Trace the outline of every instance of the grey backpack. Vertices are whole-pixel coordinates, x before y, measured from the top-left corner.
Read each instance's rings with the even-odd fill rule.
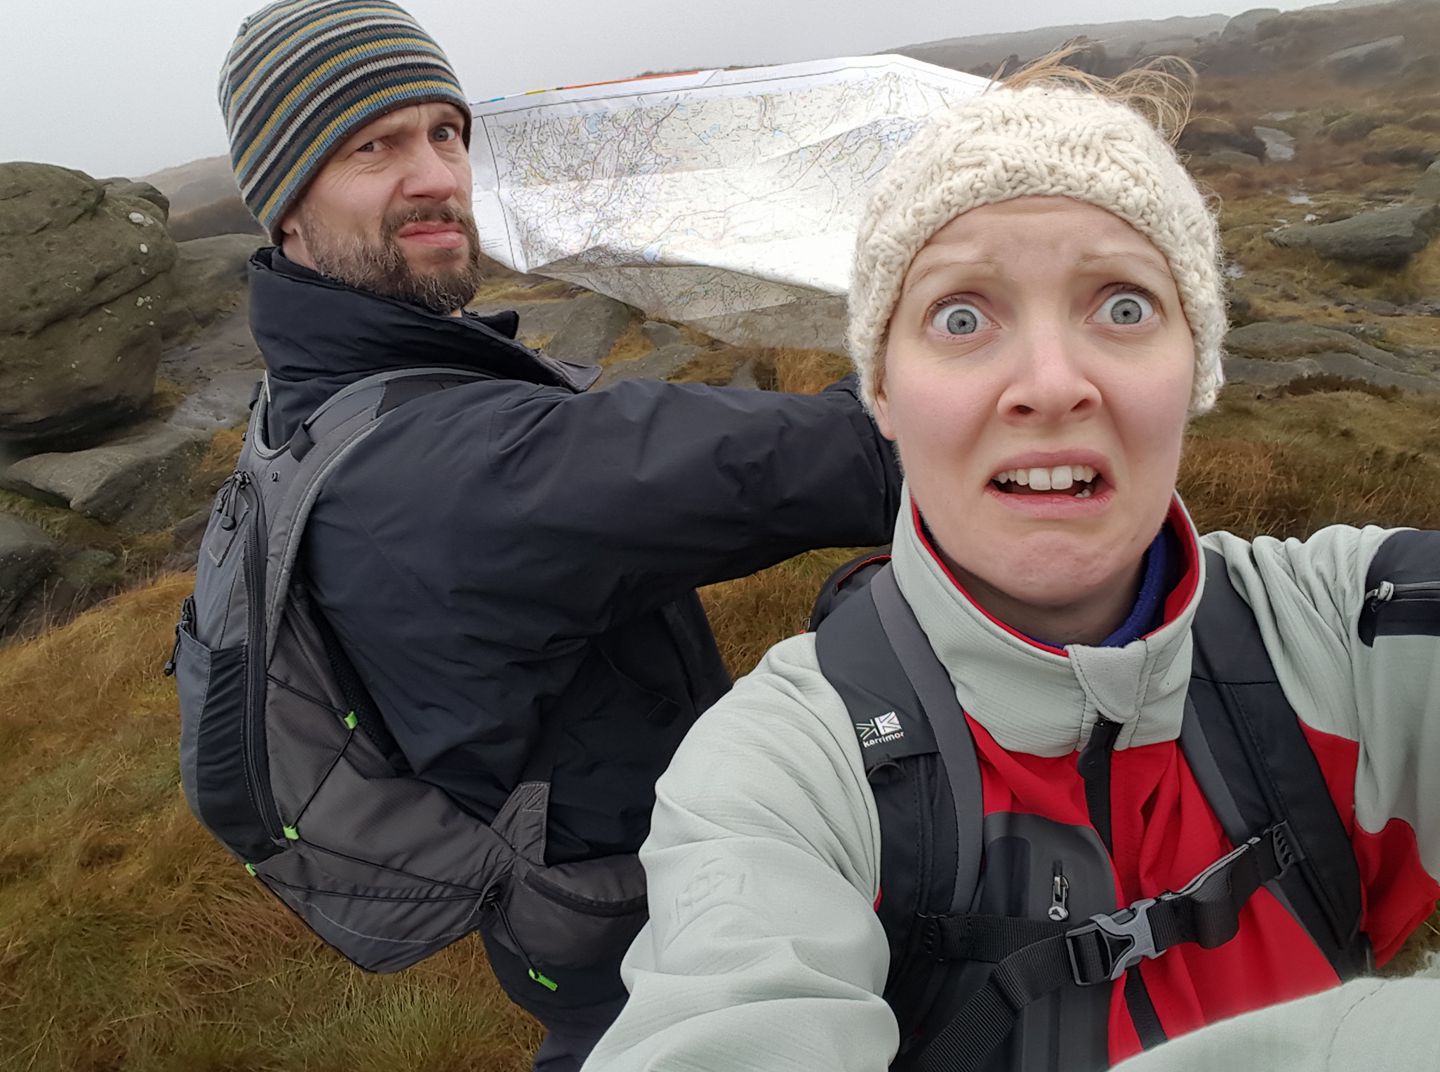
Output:
[[[274,448],[265,443],[268,384],[261,384],[236,472],[223,483],[200,548],[194,595],[183,602],[171,663],[181,707],[180,765],[184,793],[194,814],[244,865],[326,942],[363,969],[388,972],[406,967],[482,926],[528,965],[531,978],[552,991],[564,985],[565,971],[619,958],[647,916],[643,872],[634,854],[545,866],[550,749],[543,745],[501,810],[489,824],[459,808],[446,793],[411,774],[326,622],[317,613],[297,563],[309,513],[330,474],[400,406],[419,396],[487,378],[473,371],[431,368],[378,373],[341,390],[310,416],[288,443]]]

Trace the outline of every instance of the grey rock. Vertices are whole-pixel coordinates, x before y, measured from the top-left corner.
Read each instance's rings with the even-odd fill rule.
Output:
[[[158,208],[149,201],[107,187],[79,171],[38,164],[0,164],[0,316],[0,440],[34,444],[93,441],[103,429],[133,417],[151,398],[161,347],[160,321],[172,287],[169,273],[177,254]]]
[[[1258,360],[1276,362],[1334,352],[1347,353],[1377,367],[1399,372],[1410,372],[1407,365],[1393,354],[1359,339],[1346,331],[1298,322],[1261,321],[1232,329],[1225,338],[1224,347],[1228,354]]]
[[[1356,379],[1381,386],[1391,386],[1404,389],[1432,393],[1440,390],[1440,381],[1433,377],[1423,376],[1378,367],[1352,353],[1337,352],[1316,354],[1311,358],[1324,373]]]
[[[664,380],[677,372],[703,351],[699,347],[682,342],[650,352],[634,359],[613,364],[606,368],[597,382],[597,388],[628,379],[647,379]]]
[[[106,188],[109,196],[137,199],[145,201],[154,207],[162,220],[168,220],[170,208],[170,201],[162,192],[148,182],[119,177],[100,180]]]
[[[173,295],[161,324],[165,337],[172,338],[196,327],[203,327],[234,308],[248,284],[248,263],[261,241],[254,236],[238,234],[225,234],[177,243],[177,265],[172,273]]]
[[[1187,123],[1176,145],[1183,152],[1193,154],[1207,154],[1224,149],[1236,150],[1259,159],[1265,155],[1265,144],[1253,131],[1241,129],[1227,120],[1209,116],[1199,116]]]
[[[1383,124],[1378,117],[1365,113],[1351,113],[1343,116],[1331,122],[1324,128],[1323,133],[1332,141],[1338,144],[1347,144],[1363,140],[1372,132]]]
[[[1262,161],[1258,156],[1232,149],[1218,149],[1212,152],[1191,158],[1188,162],[1188,167],[1194,172],[1200,174],[1219,172],[1229,172],[1237,170],[1251,170],[1259,167]]]
[[[52,610],[65,614],[77,612],[105,595],[123,580],[123,565],[115,554],[96,548],[85,548],[61,560],[55,571],[54,587],[47,593],[47,601]]]
[[[33,455],[11,465],[0,479],[0,485],[42,501],[60,504],[107,524],[120,522],[135,528],[157,528],[173,520],[178,511],[188,512],[190,505],[184,502],[193,465],[207,445],[205,434],[152,421],[135,429],[122,438],[98,447],[74,452],[56,452]]]
[[[759,389],[759,384],[755,372],[755,359],[751,358],[740,365],[732,377],[729,386],[738,388],[751,389]]]
[[[55,542],[39,528],[9,514],[0,513],[0,631],[7,626],[24,598],[49,575],[59,553]]]
[[[618,339],[628,328],[634,314],[629,306],[600,294],[589,294],[566,302],[571,308],[570,316],[545,345],[545,352],[554,358],[585,364],[594,364],[607,355]]]
[[[684,337],[680,329],[671,324],[653,321],[645,321],[641,326],[641,331],[645,338],[653,344],[657,349],[661,349],[684,342]]]
[[[1279,8],[1256,8],[1245,11],[1230,18],[1221,33],[1221,41],[1234,42],[1251,36],[1261,23],[1280,14]]]
[[[263,372],[260,368],[230,370],[219,372],[195,392],[185,397],[168,418],[168,423],[175,428],[208,434],[220,429],[232,427],[245,422],[248,418],[253,391]]]
[[[473,303],[466,308],[485,316],[490,316],[509,311],[517,312],[519,319],[518,340],[531,347],[541,344],[556,334],[570,318],[573,312],[571,307],[573,299],[527,302],[489,302]]]
[[[201,391],[224,374],[237,370],[247,370],[247,377],[252,380],[257,379],[263,362],[249,329],[248,314],[248,292],[242,291],[232,312],[222,315],[191,339],[173,344],[161,356],[159,375],[189,391]]]
[[[1321,370],[1319,365],[1308,357],[1290,361],[1270,361],[1238,356],[1227,356],[1223,362],[1226,383],[1262,386],[1280,386],[1302,378],[1319,374]]]
[[[1328,259],[1386,267],[1398,267],[1427,245],[1440,218],[1440,208],[1433,204],[1408,204],[1360,214],[1341,221],[1330,223],[1291,226],[1272,233],[1268,237],[1277,246],[1310,249]]]
[[[1325,57],[1321,64],[1332,74],[1344,78],[1357,78],[1392,73],[1400,68],[1402,61],[1402,50],[1405,39],[1403,35],[1396,35],[1333,52]]]
[[[1412,200],[1425,204],[1435,204],[1440,203],[1440,159],[1432,162],[1422,176],[1412,196]]]

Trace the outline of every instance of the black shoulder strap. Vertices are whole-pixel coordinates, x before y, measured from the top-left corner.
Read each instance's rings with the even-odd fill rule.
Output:
[[[890,567],[866,572],[865,583],[828,608],[817,631],[817,655],[821,671],[845,703],[861,747],[881,826],[881,895],[876,908],[891,944],[891,966],[884,993],[899,1019],[903,1039],[909,1039],[934,997],[944,973],[920,948],[925,936],[916,922],[925,914],[968,910],[978,885],[983,815],[978,767],[972,740],[952,686],[896,586]]]
[[[1282,900],[1307,930],[1342,979],[1364,973],[1372,962],[1368,941],[1361,931],[1361,883],[1353,849],[1297,715],[1279,684],[1252,611],[1230,581],[1223,557],[1207,550],[1206,585],[1192,630],[1194,649],[1192,678],[1180,743],[1190,767],[1232,843],[1238,845],[1276,823],[1289,825],[1299,864],[1278,881]]]

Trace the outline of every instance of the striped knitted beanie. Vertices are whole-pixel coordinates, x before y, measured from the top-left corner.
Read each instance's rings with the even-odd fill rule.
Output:
[[[1211,409],[1223,380],[1221,345],[1227,327],[1216,219],[1172,149],[1151,123],[1131,107],[1072,85],[1034,84],[1013,89],[997,87],[943,112],[918,132],[888,165],[862,216],[852,269],[847,340],[866,406],[873,406],[878,362],[882,362],[888,327],[911,261],[932,235],[966,210],[1028,196],[1062,196],[1097,206],[1122,219],[1150,241],[1165,258],[1175,282],[1194,343],[1196,360],[1190,407],[1192,415]]]
[[[453,70],[439,46],[404,10],[387,0],[278,0],[243,21],[222,69],[218,95],[229,135],[232,164],[244,203],[277,242],[279,224],[335,148],[362,126],[395,108],[433,101],[453,102],[465,115],[463,138],[468,147],[471,111]]]

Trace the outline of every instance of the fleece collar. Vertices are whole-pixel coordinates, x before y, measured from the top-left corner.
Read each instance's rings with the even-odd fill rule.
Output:
[[[1007,750],[1044,756],[1061,756],[1083,747],[1100,715],[1123,726],[1115,747],[1128,748],[1178,739],[1191,672],[1191,625],[1203,585],[1204,562],[1194,526],[1177,495],[1166,523],[1183,563],[1181,577],[1166,599],[1161,624],[1149,633],[1121,646],[1068,645],[1060,648],[1034,641],[987,614],[952,576],[927,541],[908,490],[898,521],[892,550],[896,582],[949,674],[962,707]]]

